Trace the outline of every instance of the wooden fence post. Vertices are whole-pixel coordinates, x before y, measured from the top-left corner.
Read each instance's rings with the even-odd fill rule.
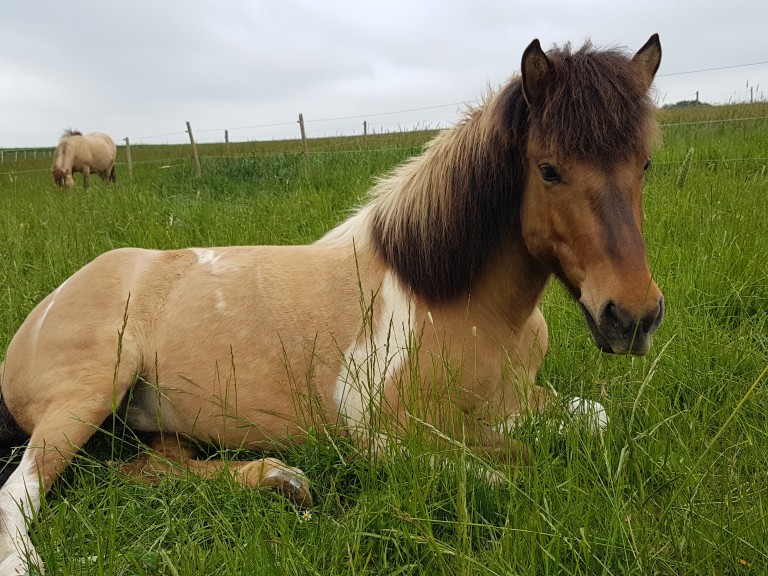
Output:
[[[132,163],[130,146],[129,137],[124,138],[126,149],[126,155],[128,170],[128,174],[129,180],[132,180]]]
[[[194,159],[195,165],[195,174],[198,179],[201,175],[201,169],[200,162],[191,126],[189,121],[186,122],[187,130],[189,136],[192,149],[192,154]]]
[[[304,114],[300,113],[298,122],[300,126],[301,137],[302,139],[305,167],[308,176],[310,169],[308,147],[305,129],[303,115]]]

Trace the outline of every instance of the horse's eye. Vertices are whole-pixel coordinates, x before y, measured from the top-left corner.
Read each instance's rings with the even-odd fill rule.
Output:
[[[546,164],[539,166],[542,177],[546,182],[551,183],[561,183],[561,178],[559,174],[555,168]]]
[[[651,160],[649,159],[648,159],[645,164],[643,170],[645,172],[650,168],[651,164]]]

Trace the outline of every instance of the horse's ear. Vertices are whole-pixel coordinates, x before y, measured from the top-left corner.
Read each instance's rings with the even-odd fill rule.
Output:
[[[645,73],[648,87],[650,86],[659,67],[662,53],[659,35],[655,33],[650,38],[640,49],[633,58],[633,62],[641,66]]]
[[[523,53],[521,67],[523,91],[526,100],[529,106],[537,104],[541,101],[548,76],[551,69],[551,65],[549,60],[541,48],[540,42],[535,38]]]

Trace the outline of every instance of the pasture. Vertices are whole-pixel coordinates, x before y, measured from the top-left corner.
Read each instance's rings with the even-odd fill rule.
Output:
[[[764,574],[768,568],[768,353],[768,105],[763,104],[661,111],[664,143],[655,153],[645,186],[645,233],[651,269],[667,300],[667,314],[648,357],[608,356],[595,349],[580,311],[556,282],[550,286],[542,306],[550,331],[550,346],[538,378],[563,394],[596,399],[605,405],[612,422],[603,437],[529,421],[514,434],[532,448],[532,466],[516,468],[493,462],[456,444],[442,445],[427,428],[407,439],[407,448],[374,465],[343,440],[324,438],[311,429],[309,442],[280,454],[289,464],[301,467],[312,478],[315,504],[307,516],[275,494],[244,490],[225,478],[207,482],[185,475],[150,486],[126,478],[110,463],[128,459],[142,448],[117,422],[109,422],[49,494],[32,529],[32,539],[50,574],[347,574],[351,575],[436,574]],[[106,250],[123,246],[160,248],[244,244],[293,244],[313,242],[362,202],[373,178],[415,154],[433,134],[425,132],[311,141],[311,170],[306,175],[298,142],[200,145],[204,174],[195,179],[188,146],[133,146],[134,176],[129,182],[120,150],[115,186],[93,181],[89,190],[57,191],[50,174],[50,158],[0,164],[0,347],[4,351],[15,330],[35,304],[81,266]],[[485,467],[503,470],[509,482],[490,488],[481,477]],[[436,450],[443,452],[442,470],[434,470],[427,457]],[[211,457],[242,458],[245,454],[228,452]]]

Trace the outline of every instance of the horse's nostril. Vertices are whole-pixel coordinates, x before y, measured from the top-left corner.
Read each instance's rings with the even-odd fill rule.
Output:
[[[662,297],[654,309],[642,317],[641,322],[641,328],[646,332],[652,332],[660,325],[664,312],[664,301]]]
[[[656,330],[660,323],[663,316],[664,308],[664,303],[662,298],[655,307],[638,318],[626,308],[615,302],[610,301],[606,304],[600,317],[602,329],[611,331],[615,334],[621,334],[626,335],[637,332],[639,334],[649,334]]]
[[[603,313],[603,321],[605,326],[610,328],[617,332],[624,333],[634,331],[636,324],[634,316],[628,310],[612,301],[605,306]]]

